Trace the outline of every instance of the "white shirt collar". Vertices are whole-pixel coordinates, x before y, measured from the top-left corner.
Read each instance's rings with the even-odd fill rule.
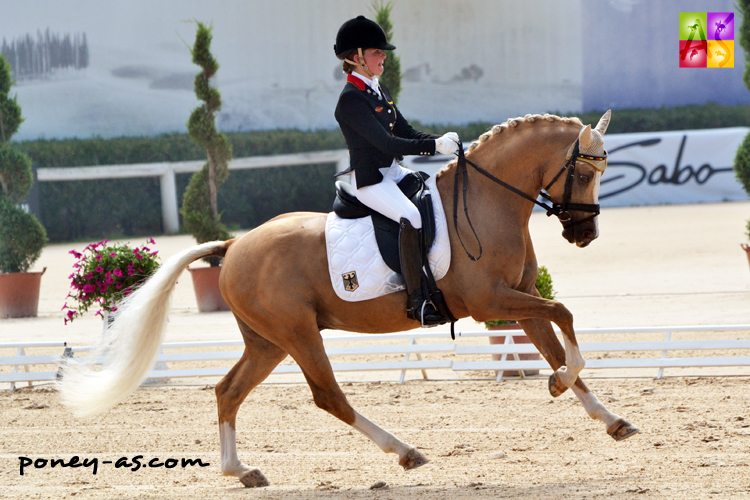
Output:
[[[374,91],[377,96],[381,95],[380,93],[378,77],[374,76],[370,79],[362,75],[355,71],[352,71],[352,75],[360,79],[369,87]]]

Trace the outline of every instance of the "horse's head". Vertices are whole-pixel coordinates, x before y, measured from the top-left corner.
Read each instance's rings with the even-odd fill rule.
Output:
[[[601,118],[595,128],[588,125],[581,129],[577,139],[569,148],[566,157],[567,163],[561,172],[547,187],[550,198],[559,210],[559,216],[564,228],[562,234],[564,238],[582,248],[588,245],[599,236],[598,223],[599,206],[598,201],[601,177],[607,165],[603,136],[610,120],[611,110],[608,110]]]

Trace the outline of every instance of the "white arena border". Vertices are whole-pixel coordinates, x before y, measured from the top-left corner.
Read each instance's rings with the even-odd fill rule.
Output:
[[[598,359],[586,359],[584,378],[607,369],[619,369],[615,378],[626,378],[631,376],[662,378],[666,368],[750,367],[750,325],[722,325],[718,326],[696,326],[581,329],[576,331],[581,351],[606,353]],[[458,373],[476,371],[494,371],[499,382],[505,370],[524,370],[551,370],[545,360],[520,361],[517,354],[537,352],[533,345],[512,343],[513,335],[523,335],[521,330],[463,332],[452,342],[447,332],[412,332],[376,335],[324,335],[324,344],[344,343],[353,345],[326,348],[327,354],[334,359],[340,356],[402,355],[403,359],[396,361],[370,361],[351,363],[332,363],[333,372],[400,371],[399,384],[404,382],[407,370],[420,370],[423,379],[428,379],[427,370],[441,370],[441,374],[452,372],[456,380],[460,380]],[[241,340],[164,343],[155,368],[149,374],[149,382],[168,383],[170,379],[196,377],[223,377],[241,356],[244,345]],[[65,342],[0,343],[0,349],[16,349],[16,356],[0,357],[0,369],[12,366],[12,372],[1,371],[0,383],[8,383],[12,391],[19,382],[31,383],[55,380],[61,363],[83,361],[78,355],[88,352],[92,347],[68,347]],[[730,339],[671,340],[674,333],[737,332],[741,338]],[[663,340],[586,342],[584,337],[594,335],[611,335],[625,338],[637,334],[663,335]],[[226,360],[227,367],[181,369],[167,366],[188,361],[211,361]],[[708,350],[738,352],[735,356],[668,357],[674,351],[703,351]],[[606,352],[656,352],[656,357],[625,357],[607,358]],[[278,366],[272,374],[277,375],[302,373],[294,362]],[[25,351],[40,348],[61,348],[61,355],[29,355]],[[494,336],[506,337],[504,344],[489,345],[488,338]],[[183,353],[163,353],[165,349],[194,349],[198,351]],[[54,364],[55,371],[35,371],[28,368],[35,366],[41,370]],[[218,347],[235,347],[240,350],[206,351]],[[448,342],[418,343],[429,339],[442,339]],[[463,356],[487,357],[483,360],[467,359]],[[750,370],[741,370],[735,375],[750,375]],[[491,361],[491,354],[501,355],[499,361]],[[651,375],[643,375],[643,369],[654,369]],[[714,376],[711,372],[690,376]],[[423,359],[424,354],[438,359]],[[404,341],[393,346],[393,341]],[[356,345],[364,343],[375,345]]]

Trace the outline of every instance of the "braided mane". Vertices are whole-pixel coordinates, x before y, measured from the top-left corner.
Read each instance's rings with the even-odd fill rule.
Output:
[[[467,152],[471,152],[495,135],[499,134],[506,130],[515,128],[521,123],[532,123],[543,120],[549,122],[560,121],[564,123],[572,123],[584,127],[582,121],[577,117],[562,117],[548,113],[543,115],[539,114],[528,114],[523,117],[511,118],[500,124],[495,125],[488,131],[480,135],[480,137],[469,145]],[[452,159],[444,168],[440,170],[437,175],[441,174],[449,168],[457,164],[457,159]]]

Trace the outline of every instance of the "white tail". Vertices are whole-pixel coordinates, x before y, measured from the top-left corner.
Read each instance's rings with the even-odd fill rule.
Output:
[[[191,262],[224,250],[226,242],[216,241],[195,246],[168,259],[153,276],[122,302],[115,316],[115,320],[102,338],[89,354],[90,361],[86,363],[70,363],[62,369],[62,380],[58,384],[58,389],[64,404],[78,417],[92,416],[111,409],[137,389],[154,365],[162,342],[173,290],[178,277]],[[103,359],[100,370],[94,370],[94,362],[98,359]]]

